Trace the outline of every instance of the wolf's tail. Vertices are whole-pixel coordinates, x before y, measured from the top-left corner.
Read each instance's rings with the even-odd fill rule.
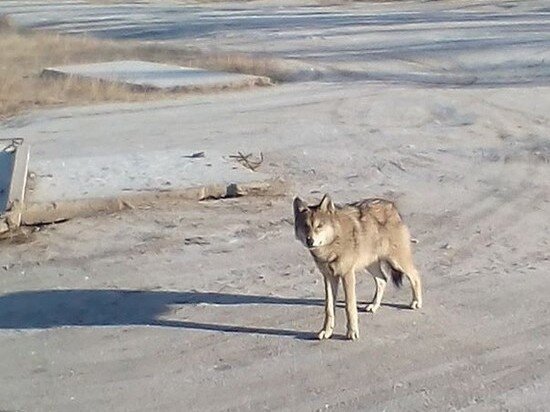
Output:
[[[403,285],[403,281],[404,273],[392,267],[391,268],[391,278],[394,285],[399,288]]]

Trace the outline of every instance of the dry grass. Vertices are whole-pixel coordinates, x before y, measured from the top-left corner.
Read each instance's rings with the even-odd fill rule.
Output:
[[[40,76],[42,69],[49,66],[129,59],[136,59],[252,74],[267,76],[276,81],[283,80],[286,74],[279,62],[269,59],[259,59],[244,55],[205,55],[194,49],[170,49],[127,42],[113,42],[81,37],[63,36],[47,32],[22,31],[15,28],[8,18],[0,16],[0,97],[0,120],[34,107],[105,102],[136,101],[162,98],[174,93],[163,91],[141,91],[133,90],[122,85],[76,79],[45,78]]]

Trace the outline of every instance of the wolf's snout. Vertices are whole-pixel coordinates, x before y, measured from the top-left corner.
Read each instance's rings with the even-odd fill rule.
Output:
[[[306,241],[306,243],[308,247],[312,247],[314,245],[314,241],[312,237],[311,236],[307,236]]]

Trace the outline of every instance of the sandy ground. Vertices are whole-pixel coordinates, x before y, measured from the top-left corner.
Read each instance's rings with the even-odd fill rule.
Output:
[[[26,244],[3,243],[0,252],[0,409],[29,411],[240,410],[546,410],[550,399],[549,247],[550,181],[550,146],[548,134],[550,99],[546,63],[521,71],[522,81],[506,83],[513,71],[508,62],[502,66],[501,82],[466,85],[400,81],[353,81],[329,78],[266,89],[138,105],[116,105],[38,112],[1,125],[0,135],[25,135],[32,140],[36,165],[67,158],[77,163],[79,156],[104,156],[148,150],[194,152],[205,142],[216,141],[220,153],[263,150],[266,160],[261,172],[284,178],[290,186],[287,198],[245,198],[197,203],[167,203],[114,215],[74,220],[40,229]],[[345,330],[344,309],[337,311],[337,337],[324,343],[311,339],[322,323],[322,283],[307,252],[292,238],[291,197],[297,193],[312,201],[326,191],[340,202],[376,195],[395,198],[416,239],[415,256],[425,282],[425,307],[414,312],[402,307],[410,300],[410,290],[388,288],[384,306],[375,315],[360,313],[361,341],[349,343],[341,338]],[[371,300],[374,284],[364,275],[357,288],[361,304]],[[529,16],[535,16],[537,2],[525,2]],[[503,48],[502,61],[511,56]]]

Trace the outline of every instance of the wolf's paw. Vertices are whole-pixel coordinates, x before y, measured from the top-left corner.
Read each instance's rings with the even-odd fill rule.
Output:
[[[349,341],[350,340],[354,341],[359,339],[359,331],[356,329],[351,329],[347,331],[346,337]]]
[[[373,313],[373,314],[379,309],[379,305],[372,304],[368,304],[365,308],[365,311],[368,312]]]
[[[318,339],[321,340],[327,339],[331,338],[331,337],[333,333],[333,329],[322,329],[317,335]]]
[[[420,309],[422,306],[422,302],[418,300],[413,300],[410,305],[410,308],[413,310]]]

